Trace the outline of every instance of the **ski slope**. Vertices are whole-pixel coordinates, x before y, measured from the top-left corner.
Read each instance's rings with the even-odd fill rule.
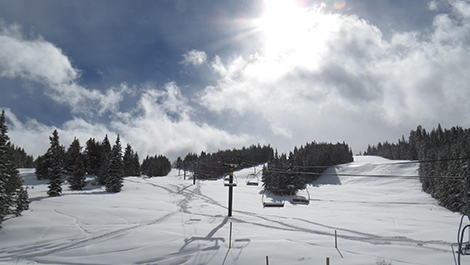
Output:
[[[262,208],[262,187],[245,185],[246,176],[254,171],[250,168],[235,173],[238,186],[234,188],[233,217],[227,217],[228,190],[223,184],[223,179],[216,181],[198,181],[194,186],[191,179],[184,180],[176,169],[167,176],[151,178],[133,177],[126,178],[122,192],[115,194],[106,193],[103,188],[89,186],[83,191],[72,191],[64,184],[63,196],[54,198],[47,197],[47,181],[37,181],[33,170],[21,169],[31,199],[30,210],[24,212],[23,216],[4,221],[0,236],[0,264],[266,264],[266,255],[270,264],[324,264],[327,256],[332,264],[378,264],[380,260],[393,264],[454,264],[450,243],[455,243],[460,216],[441,207],[427,194],[422,192],[419,180],[415,178],[383,178],[338,176],[333,174],[376,175],[417,175],[417,164],[384,164],[397,162],[373,156],[356,156],[354,162],[333,167],[327,170],[327,174],[308,186],[310,197],[310,205],[294,205],[285,197],[285,208]],[[461,264],[470,264],[470,257],[463,256]],[[338,248],[335,248],[335,230],[338,236]],[[230,223],[232,223],[232,239],[229,243]]]

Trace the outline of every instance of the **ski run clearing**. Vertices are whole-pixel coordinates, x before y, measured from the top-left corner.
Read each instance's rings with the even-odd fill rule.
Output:
[[[285,206],[281,208],[263,207],[262,185],[246,185],[246,177],[255,170],[251,168],[235,172],[237,187],[234,187],[233,216],[227,217],[228,188],[224,186],[223,178],[216,181],[198,180],[195,186],[189,176],[186,180],[174,169],[167,177],[125,177],[123,191],[115,194],[107,193],[104,188],[89,185],[82,191],[71,191],[65,182],[63,195],[59,197],[47,197],[47,180],[37,181],[33,169],[20,169],[31,200],[30,209],[20,217],[4,221],[0,236],[0,264],[266,264],[267,255],[270,264],[325,264],[328,256],[331,265],[398,264],[454,264],[451,244],[457,241],[457,231],[461,215],[442,208],[429,194],[423,193],[418,178],[351,177],[326,174],[308,186],[310,201],[309,205],[292,204],[289,197],[284,197]],[[417,175],[418,164],[398,164],[394,161],[372,156],[356,156],[354,162],[328,168],[327,173],[363,175]],[[462,264],[470,264],[470,257],[462,256]],[[232,237],[230,242],[230,223],[232,223]],[[337,234],[337,248],[335,248],[335,230]],[[304,190],[302,195],[309,197]],[[262,166],[255,168],[260,171]]]

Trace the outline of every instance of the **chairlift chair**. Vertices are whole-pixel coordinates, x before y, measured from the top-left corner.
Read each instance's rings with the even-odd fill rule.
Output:
[[[284,207],[284,196],[281,196],[282,199],[280,201],[268,200],[266,198],[266,189],[265,192],[263,192],[262,200],[263,208],[266,207],[277,207],[279,208]]]
[[[258,186],[259,184],[259,179],[257,175],[255,174],[248,174],[246,178],[246,185],[249,186]]]
[[[298,195],[299,194],[294,195],[291,199],[291,203],[294,204],[299,204],[308,205],[310,201],[310,195],[307,187],[305,187],[306,195],[308,196]]]

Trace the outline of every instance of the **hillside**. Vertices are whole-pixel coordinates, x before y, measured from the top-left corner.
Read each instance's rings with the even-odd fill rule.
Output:
[[[252,167],[235,173],[238,185],[234,190],[233,217],[227,218],[227,190],[222,181],[198,181],[195,186],[190,179],[184,180],[175,169],[166,177],[145,178],[131,177],[125,179],[122,192],[115,194],[106,193],[104,189],[91,186],[80,192],[70,190],[64,185],[63,197],[46,197],[47,181],[37,181],[32,169],[22,169],[21,174],[25,180],[31,201],[30,210],[24,212],[22,217],[6,220],[0,233],[0,264],[266,264],[266,256],[269,256],[269,264],[325,264],[326,257],[330,257],[330,264],[375,264],[382,259],[392,264],[453,264],[453,256],[450,244],[455,242],[460,216],[441,207],[427,194],[421,191],[421,184],[417,178],[382,178],[338,176],[333,174],[376,175],[416,175],[417,164],[398,164],[394,161],[372,156],[356,156],[354,162],[333,167],[327,170],[327,174],[308,186],[310,205],[295,205],[289,202],[290,198],[285,198],[285,208],[262,208],[262,186],[246,186],[246,176],[254,171]],[[229,250],[229,237],[230,221],[233,226],[232,248]],[[335,229],[338,234],[338,249],[335,249]],[[470,257],[462,257],[463,264],[470,261]],[[302,195],[309,197],[305,190]]]

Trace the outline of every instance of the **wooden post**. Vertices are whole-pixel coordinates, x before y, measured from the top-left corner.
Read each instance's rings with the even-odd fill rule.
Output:
[[[267,255],[266,258],[266,265],[269,265],[269,260]]]
[[[330,265],[330,260],[328,256],[326,259],[326,265]]]
[[[230,222],[230,228],[229,243],[229,249],[231,249],[232,237],[232,222]]]

